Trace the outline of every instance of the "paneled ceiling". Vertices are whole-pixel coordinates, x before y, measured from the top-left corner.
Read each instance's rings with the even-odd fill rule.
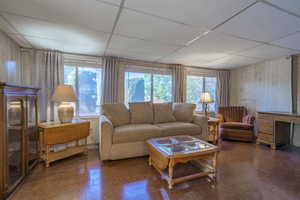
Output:
[[[184,64],[185,65],[212,68],[232,68],[255,63],[274,58],[300,53],[300,0],[191,0],[187,1],[179,0],[50,0],[0,0],[0,29],[5,32],[19,44],[23,47],[32,48],[57,50],[65,52],[92,55],[112,55],[121,57],[155,62]]]

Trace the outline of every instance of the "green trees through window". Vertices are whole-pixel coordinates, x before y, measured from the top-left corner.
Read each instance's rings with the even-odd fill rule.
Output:
[[[155,74],[139,72],[125,72],[125,103],[127,104],[130,102],[138,102],[153,101],[154,103],[171,102],[172,100],[172,79],[171,75],[161,74]]]
[[[93,67],[84,67],[64,66],[64,83],[73,86],[77,94],[78,100],[76,108],[78,109],[78,113],[80,116],[95,115],[99,114],[100,112],[101,89],[102,69]]]
[[[200,94],[203,92],[209,92],[214,100],[214,102],[209,104],[209,112],[215,112],[216,108],[216,83],[217,81],[215,77],[211,77],[193,76],[187,76],[187,86],[186,84],[187,92],[186,99],[188,103],[193,103],[197,104],[197,106],[196,110],[200,112],[204,112],[204,108],[203,104],[199,103],[200,98]]]

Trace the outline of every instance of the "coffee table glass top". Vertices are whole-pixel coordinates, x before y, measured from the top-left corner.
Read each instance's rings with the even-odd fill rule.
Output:
[[[218,147],[201,140],[194,137],[188,136],[175,136],[173,137],[155,138],[148,141],[148,143],[152,144],[156,148],[161,151],[162,151],[168,155],[183,154],[198,152],[205,151],[212,149],[217,149]]]

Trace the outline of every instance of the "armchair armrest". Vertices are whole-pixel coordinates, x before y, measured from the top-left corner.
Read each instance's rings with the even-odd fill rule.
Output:
[[[198,125],[200,126],[202,130],[201,131],[201,139],[206,140],[204,141],[208,141],[208,117],[203,115],[194,115],[193,118],[193,123]]]
[[[112,122],[104,115],[102,115],[100,119],[100,133],[99,135],[100,139],[99,143],[100,157],[101,160],[106,160],[110,158],[110,152],[112,144],[112,141],[114,129]]]
[[[218,113],[215,115],[216,118],[220,120],[221,123],[224,122],[224,116],[222,114]]]
[[[251,115],[245,115],[242,120],[243,123],[254,125],[255,119],[255,117]]]

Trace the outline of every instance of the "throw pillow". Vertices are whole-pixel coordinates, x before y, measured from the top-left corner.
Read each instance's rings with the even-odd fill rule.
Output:
[[[176,120],[174,116],[173,117],[172,103],[155,103],[154,105],[153,103],[154,117],[154,123],[160,123],[175,122]]]
[[[193,118],[194,111],[196,107],[196,105],[195,104],[183,103],[174,103],[173,108],[173,113],[177,121],[186,122],[192,122]]]
[[[131,123],[136,124],[140,124],[145,123],[149,124],[150,122],[152,125],[153,121],[153,110],[152,103],[148,102],[139,102],[137,103],[129,103],[129,108],[131,115]]]
[[[102,114],[106,116],[112,123],[114,126],[115,127],[128,124],[130,123],[130,113],[128,109],[124,104],[118,103],[116,104],[103,104],[102,107]]]

